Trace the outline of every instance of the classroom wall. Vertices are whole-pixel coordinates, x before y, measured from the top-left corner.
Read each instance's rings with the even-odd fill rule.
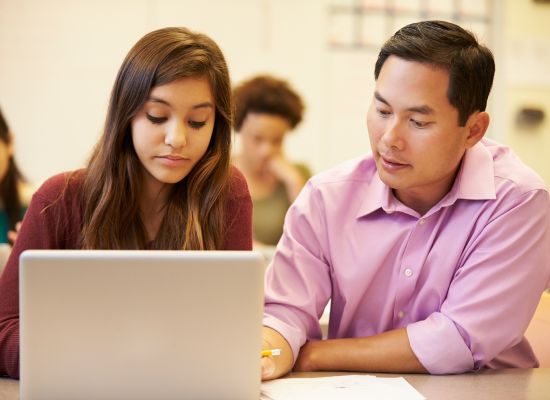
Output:
[[[373,69],[376,51],[333,50],[327,45],[330,31],[327,9],[337,0],[210,0],[206,2],[177,0],[0,0],[0,104],[15,134],[17,159],[27,177],[36,185],[55,173],[84,166],[102,128],[110,90],[117,70],[129,48],[145,33],[164,26],[181,25],[204,32],[216,40],[226,55],[233,81],[237,82],[253,74],[267,72],[286,78],[302,93],[307,104],[305,119],[288,141],[285,149],[290,157],[308,163],[314,171],[320,171],[347,159],[370,151],[364,117],[374,88]],[[525,133],[515,129],[512,122],[514,108],[528,99],[549,108],[547,90],[540,85],[520,84],[513,79],[517,64],[508,72],[501,64],[513,62],[514,48],[510,48],[510,39],[521,42],[536,37],[546,44],[550,5],[536,5],[530,0],[493,0],[494,24],[484,39],[495,51],[498,69],[490,107],[492,123],[489,135],[499,140],[508,141],[523,158],[550,181],[548,159],[542,152],[548,145],[548,120],[534,132]],[[419,4],[419,0],[409,0],[411,4]]]
[[[179,0],[0,0],[0,103],[16,137],[15,145],[17,158],[24,172],[31,181],[38,183],[54,173],[83,166],[102,128],[110,90],[119,66],[130,47],[144,34],[154,29],[167,26],[184,26],[207,33],[218,43],[225,53],[234,82],[257,73],[273,73],[289,80],[304,96],[308,106],[305,120],[286,145],[291,158],[302,159],[318,170],[348,155],[327,156],[330,143],[326,141],[326,100],[323,75],[326,62],[323,57],[324,17],[323,0],[231,0],[211,0],[204,2]],[[348,132],[363,128],[363,115],[342,121],[342,129]]]
[[[506,73],[505,88],[506,97],[505,110],[505,140],[525,162],[538,172],[544,179],[547,185],[550,185],[550,158],[548,154],[550,147],[550,3],[545,4],[524,0],[506,0],[504,19],[504,28],[502,37],[504,44]],[[518,125],[517,120],[518,111],[524,107],[536,108],[544,111],[545,117],[541,124],[530,127]]]

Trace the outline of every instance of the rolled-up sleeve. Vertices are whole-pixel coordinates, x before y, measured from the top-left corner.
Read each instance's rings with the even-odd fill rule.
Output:
[[[273,259],[266,271],[265,290],[265,304],[263,324],[278,331],[290,344],[295,362],[300,348],[308,338],[321,338],[319,319],[330,297],[331,287],[329,265],[324,253],[326,230],[324,224],[322,203],[313,186],[309,182],[286,214],[284,231]]]
[[[548,192],[544,190],[532,190],[514,199],[507,199],[476,237],[472,238],[456,271],[440,311],[432,313],[424,320],[410,324],[407,329],[411,347],[421,363],[432,374],[458,373],[483,367],[500,354],[505,352],[519,365],[532,355],[521,351],[524,333],[534,313],[543,290],[547,287],[550,275],[550,203]]]
[[[472,370],[474,365],[471,351],[455,326],[452,320],[442,313],[433,313],[427,319],[411,324],[407,326],[407,332],[411,346],[415,354],[423,366],[432,374],[459,373]]]

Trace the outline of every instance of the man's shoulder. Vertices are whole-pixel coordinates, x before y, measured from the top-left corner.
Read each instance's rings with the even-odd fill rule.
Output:
[[[497,197],[499,190],[514,190],[520,195],[533,190],[542,190],[547,191],[546,185],[542,178],[530,167],[526,164],[508,147],[491,140],[487,139],[483,141],[485,147],[491,154],[493,159],[495,183],[497,188]]]

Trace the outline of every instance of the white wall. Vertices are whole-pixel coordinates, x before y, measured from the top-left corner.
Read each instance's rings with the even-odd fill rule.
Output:
[[[307,103],[307,113],[304,121],[287,145],[287,151],[292,158],[305,160],[316,170],[328,166],[325,122],[326,106],[323,83],[324,47],[324,10],[322,1],[314,0],[211,0],[204,2],[184,0],[0,0],[0,104],[16,137],[16,153],[19,164],[29,179],[37,184],[52,174],[84,165],[102,128],[110,90],[119,66],[127,51],[142,35],[156,28],[178,25],[204,32],[216,40],[226,55],[234,82],[259,72],[272,72],[290,80],[304,96]],[[354,120],[362,121],[361,115]]]
[[[504,122],[503,129],[506,143],[510,145],[521,158],[525,162],[538,172],[550,187],[550,158],[548,154],[550,147],[550,3],[544,4],[526,0],[507,0],[503,20],[503,53],[505,57],[505,74],[504,85],[505,101],[503,111]],[[530,128],[521,127],[516,124],[516,115],[521,107],[534,107],[544,111],[545,117],[541,124]]]
[[[55,173],[84,166],[102,128],[110,90],[120,63],[131,46],[144,34],[156,28],[178,25],[204,32],[216,40],[226,55],[233,81],[237,82],[253,74],[265,72],[276,74],[287,79],[302,93],[307,104],[305,119],[285,145],[289,157],[307,162],[316,172],[349,158],[369,152],[365,117],[373,89],[373,68],[377,51],[329,50],[327,45],[329,33],[327,8],[337,0],[210,0],[202,2],[187,0],[0,0],[0,104],[15,134],[17,159],[27,177],[36,184]],[[503,126],[502,116],[493,114],[494,126]],[[503,3],[497,0],[496,9]]]

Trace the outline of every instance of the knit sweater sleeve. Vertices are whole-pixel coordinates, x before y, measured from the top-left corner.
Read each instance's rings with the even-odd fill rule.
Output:
[[[80,220],[78,210],[72,209],[76,203],[72,198],[72,191],[67,184],[69,175],[63,174],[51,178],[44,183],[33,196],[24,218],[16,241],[6,264],[4,272],[0,280],[0,375],[6,375],[13,378],[19,378],[19,258],[22,252],[28,249],[45,249],[68,248],[73,247],[77,240],[76,238],[69,238],[70,234],[75,237],[74,225]]]

